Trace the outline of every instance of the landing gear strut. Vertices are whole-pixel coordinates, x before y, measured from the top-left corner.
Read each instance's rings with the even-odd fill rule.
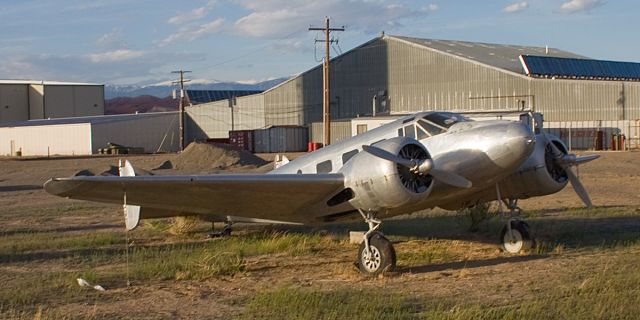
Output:
[[[517,205],[517,199],[508,199],[508,201],[504,201],[509,210],[509,218],[506,224],[502,229],[500,238],[504,251],[511,253],[517,253],[531,249],[534,245],[534,241],[529,230],[529,225],[519,217],[520,209]]]
[[[377,231],[382,221],[375,218],[375,213],[371,212],[364,213],[361,209],[360,211],[362,217],[369,226],[369,231],[365,233],[364,238],[358,250],[358,259],[357,264],[361,273],[368,276],[375,276],[384,272],[393,271],[396,265],[396,255],[392,244],[381,232]]]
[[[215,232],[214,227],[214,222],[212,222],[211,227],[211,233],[209,233],[209,238],[225,237],[230,236],[231,236],[233,222],[228,216],[226,219],[224,228],[220,231]]]

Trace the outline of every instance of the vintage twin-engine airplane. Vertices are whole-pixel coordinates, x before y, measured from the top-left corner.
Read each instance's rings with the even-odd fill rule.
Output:
[[[400,118],[393,122],[295,159],[266,174],[229,174],[178,176],[135,176],[133,168],[128,161],[120,169],[120,176],[80,176],[50,179],[44,186],[46,191],[55,195],[76,199],[125,204],[125,220],[127,229],[134,229],[141,219],[191,215],[242,218],[257,221],[309,224],[318,224],[362,218],[369,226],[358,252],[358,264],[362,273],[375,275],[395,267],[395,252],[393,246],[378,229],[384,218],[436,207],[455,209],[495,200],[504,201],[514,213],[518,199],[547,195],[560,191],[570,181],[585,204],[591,205],[588,195],[570,167],[594,159],[599,156],[575,157],[558,138],[544,133],[534,121],[509,121],[503,120],[473,121],[459,114],[443,112],[424,112]],[[531,247],[532,241],[526,222],[512,216],[501,233],[504,249],[514,252]]]

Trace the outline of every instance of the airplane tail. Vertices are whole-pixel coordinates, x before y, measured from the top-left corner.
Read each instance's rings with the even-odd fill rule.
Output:
[[[125,222],[126,230],[129,231],[135,229],[139,225],[140,219],[140,215],[141,207],[134,205],[127,205],[126,200],[126,190],[125,190],[123,202],[123,206]],[[135,176],[135,171],[133,167],[129,161],[126,159],[123,167],[122,162],[120,159],[119,166],[119,176],[124,177],[131,176]]]

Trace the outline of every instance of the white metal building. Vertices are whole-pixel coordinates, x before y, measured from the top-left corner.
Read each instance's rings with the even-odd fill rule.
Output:
[[[7,80],[0,80],[0,122],[24,121],[38,119],[104,115],[104,85],[100,84],[45,81]]]
[[[99,148],[105,148],[109,142],[131,147],[143,147],[145,152],[175,152],[179,150],[179,112],[165,112],[161,113],[151,113],[69,118],[45,120],[37,120],[0,124],[0,155],[44,156],[51,155],[88,155],[97,153]]]

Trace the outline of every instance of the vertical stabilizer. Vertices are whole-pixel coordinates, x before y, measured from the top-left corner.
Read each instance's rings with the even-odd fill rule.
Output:
[[[127,195],[125,190],[124,194],[123,205],[125,222],[126,230],[130,231],[134,229],[139,225],[140,219],[140,206],[132,205],[127,205]],[[119,176],[124,177],[131,176],[135,176],[135,170],[131,164],[127,159],[125,162],[123,167],[122,162],[120,159],[119,166]]]

